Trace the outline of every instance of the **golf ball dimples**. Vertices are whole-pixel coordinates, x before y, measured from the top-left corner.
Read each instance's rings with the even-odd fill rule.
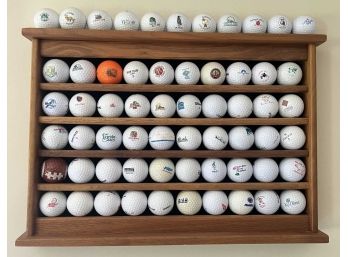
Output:
[[[221,33],[240,33],[241,31],[242,22],[240,20],[237,16],[232,14],[228,14],[221,17],[220,18],[218,21],[217,26],[217,31]]]
[[[96,195],[96,196],[94,200],[94,208],[99,215],[104,216],[111,216],[117,213],[120,207],[121,201],[120,197],[118,193],[113,191],[112,192],[102,191]]]
[[[289,182],[296,182],[301,181],[304,177],[306,173],[306,167],[302,160],[298,158],[284,158],[279,164],[280,174],[281,178],[286,181]]]
[[[105,117],[120,117],[123,112],[124,108],[124,104],[122,99],[118,95],[110,93],[108,93],[100,97],[97,103],[97,109],[100,116]]]
[[[270,215],[276,213],[280,207],[280,199],[278,195],[275,191],[269,190],[265,190],[261,191],[257,191],[254,197],[255,201],[255,207],[257,211],[261,214]]]
[[[296,17],[293,22],[293,33],[296,34],[311,34],[315,33],[316,25],[315,19],[309,16],[298,16],[300,17]]]
[[[206,129],[203,134],[203,143],[206,148],[210,150],[221,150],[225,148],[227,146],[228,142],[228,135],[226,131],[221,127],[215,126],[211,126]]]
[[[250,116],[253,110],[253,104],[251,100],[248,96],[240,94],[239,94],[232,96],[229,100],[227,104],[228,108],[228,113],[230,117],[237,118],[246,118]]]
[[[253,84],[258,85],[271,85],[276,81],[277,77],[277,71],[274,66],[274,65],[268,62],[261,62],[257,64],[252,68],[252,80]]]
[[[254,172],[253,174],[256,180],[262,182],[271,182],[275,180],[278,176],[279,172],[279,168],[277,163],[272,159],[268,158],[260,158],[256,160],[255,161],[253,167]]]
[[[93,209],[94,204],[94,200],[93,195],[89,192],[73,192],[68,196],[67,203],[67,208],[70,214],[74,216],[85,216],[90,213]]]
[[[151,13],[146,13],[142,18],[140,24],[141,30],[144,31],[164,31],[165,27],[165,20],[160,15],[156,13],[150,12]]]
[[[178,160],[175,167],[175,173],[177,178],[182,182],[190,183],[195,181],[200,177],[201,171],[201,166],[199,162],[195,159],[187,158],[183,158],[179,160]]]
[[[243,126],[236,126],[231,129],[229,133],[229,143],[232,149],[237,150],[247,150],[251,148],[254,143],[254,135],[251,129],[247,127]]]
[[[59,150],[65,148],[68,142],[68,133],[66,129],[62,126],[58,125],[50,125],[45,128],[42,132],[41,137],[41,141],[44,147],[51,150]]]
[[[202,207],[202,198],[198,192],[196,191],[181,191],[177,196],[176,201],[176,205],[179,212],[185,215],[194,215],[198,213]]]
[[[59,92],[50,92],[43,98],[42,103],[42,108],[45,114],[49,116],[64,116],[67,114],[69,107],[69,101],[67,97],[63,94]]]
[[[262,17],[258,15],[251,15],[247,17],[246,17],[243,22],[242,29],[243,33],[265,33],[267,29],[267,21]]]
[[[171,128],[170,128],[166,126],[156,126],[150,131],[149,136],[149,142],[151,147],[156,150],[168,150],[174,145],[175,139],[175,135]]]
[[[174,13],[168,17],[166,25],[166,28],[168,32],[190,32],[191,30],[191,22],[184,14],[178,13]]]
[[[102,30],[108,30],[112,29],[112,25],[113,25],[112,19],[108,13],[104,11],[100,10],[95,10],[97,11],[92,11],[87,18],[87,25],[89,29]]]
[[[250,67],[245,63],[241,62],[235,62],[228,66],[226,73],[226,79],[228,84],[233,85],[246,85],[250,82],[252,74]]]
[[[201,165],[202,175],[205,180],[209,182],[213,182],[215,183],[223,181],[226,176],[227,172],[227,168],[226,165],[223,160],[219,159],[205,159]]]
[[[113,183],[119,180],[122,174],[122,166],[120,162],[116,159],[113,159],[106,158],[99,160],[99,161],[96,166],[96,176],[99,181],[103,183]]]
[[[203,195],[203,207],[206,212],[211,215],[220,215],[224,213],[228,207],[228,199],[226,195],[223,191],[206,191]]]
[[[133,13],[129,11],[122,11],[117,14],[114,19],[114,26],[115,30],[120,30],[135,31],[139,29],[139,22],[137,16]]]
[[[122,139],[124,145],[126,149],[131,150],[142,150],[147,146],[148,142],[148,135],[147,131],[143,128],[139,126],[131,126],[126,129],[123,133]]]
[[[288,17],[281,15],[276,15],[269,19],[267,29],[268,33],[277,34],[290,34],[292,29],[292,23],[289,19]]]
[[[201,112],[201,102],[196,96],[188,94],[182,96],[178,99],[176,107],[177,107],[177,112],[180,117],[185,118],[195,118],[199,116]]]
[[[170,96],[166,94],[160,94],[153,98],[151,102],[151,112],[155,118],[167,118],[171,117],[175,114],[176,108],[176,104],[173,98]]]
[[[150,110],[150,103],[148,99],[143,95],[139,94],[133,94],[128,97],[125,102],[125,111],[126,113],[129,117],[138,118],[146,117],[149,114]]]
[[[288,214],[295,215],[302,213],[305,210],[306,206],[306,199],[304,195],[301,191],[297,190],[286,190],[281,192],[280,197],[281,208],[284,212]]]
[[[195,32],[215,32],[217,26],[215,20],[210,16],[206,14],[202,14],[195,16],[192,23],[192,31]]]
[[[150,79],[153,84],[161,85],[170,84],[173,82],[174,78],[174,70],[172,66],[169,63],[161,61],[152,65],[149,72]]]
[[[241,159],[235,158],[237,159],[232,159],[228,162],[227,167],[228,176],[233,182],[237,182],[242,183],[249,181],[253,174],[253,167],[249,160],[245,159]]]
[[[70,99],[69,103],[69,107],[70,111],[73,116],[82,117],[86,117],[91,116],[95,113],[97,104],[95,100],[90,94],[86,93],[77,93]]]
[[[83,12],[77,8],[71,7],[64,10],[60,13],[59,20],[60,27],[64,29],[82,29],[86,27],[86,18]]]
[[[34,15],[34,27],[37,28],[58,28],[59,26],[59,16],[57,12],[49,8],[45,8],[40,10]]]
[[[175,79],[178,84],[187,85],[192,85],[197,84],[200,78],[200,71],[197,65],[192,62],[182,62],[176,67],[175,72]]]
[[[301,67],[297,64],[293,62],[287,62],[280,65],[277,70],[278,74],[277,81],[280,85],[295,85],[299,84],[302,78],[302,71]]]
[[[151,192],[148,198],[148,207],[151,212],[155,215],[157,215],[161,216],[169,214],[172,210],[174,206],[174,199],[172,194],[168,191],[155,191]]]
[[[300,117],[302,114],[304,110],[304,103],[302,99],[298,95],[292,94],[288,94],[281,97],[278,102],[279,104],[279,113],[281,117],[290,118],[296,117]]]
[[[123,165],[123,177],[124,177],[126,181],[133,183],[138,183],[143,181],[147,178],[148,174],[148,165],[146,161],[142,159],[131,158],[126,161]]]
[[[150,163],[149,170],[149,174],[152,180],[156,182],[163,183],[168,182],[174,177],[175,171],[175,166],[173,162],[169,159],[160,158],[156,158]]]
[[[67,203],[67,199],[64,193],[62,192],[46,192],[41,196],[40,200],[39,205],[41,213],[45,216],[50,217],[55,217],[61,215],[66,209]]]
[[[89,159],[85,158],[75,158],[75,159],[71,161],[68,167],[68,175],[71,181],[75,183],[86,183],[92,180],[95,174],[95,166],[93,162]]]
[[[94,146],[96,139],[95,133],[93,129],[87,126],[82,125],[78,125],[71,129],[69,133],[69,143],[72,148],[76,150],[88,150],[90,149]]]
[[[228,197],[229,203],[229,207],[232,212],[238,215],[244,215],[248,214],[253,210],[254,206],[254,198],[250,191],[231,191]]]
[[[211,94],[204,98],[203,102],[202,103],[202,111],[204,116],[208,118],[221,118],[226,115],[227,109],[227,103],[225,99],[221,96],[216,94]]]
[[[256,129],[254,133],[255,139],[255,145],[258,149],[263,150],[272,150],[278,147],[278,146],[280,142],[280,135],[279,133],[274,127],[270,126],[261,126]]]
[[[220,63],[216,62],[208,62],[202,67],[201,72],[201,80],[203,84],[208,85],[220,85],[224,82],[226,75],[225,69],[224,68]]]
[[[269,118],[274,117],[277,115],[279,107],[278,106],[278,100],[273,96],[269,94],[263,94],[256,97],[253,102],[253,111],[255,116],[261,118]]]
[[[99,148],[103,150],[114,150],[119,148],[122,143],[122,134],[120,130],[117,127],[113,126],[102,126],[98,131],[96,135],[96,143]]]
[[[45,80],[50,83],[64,83],[68,81],[70,77],[70,73],[68,64],[62,60],[58,59],[50,59],[44,64],[43,69],[43,75]]]
[[[92,83],[95,81],[96,77],[96,69],[94,65],[94,64],[87,60],[78,60],[71,65],[70,70],[70,74],[71,80],[75,83]]]
[[[287,126],[283,128],[282,128],[280,132],[280,143],[281,145],[284,149],[295,150],[299,149],[303,147],[306,141],[306,136],[304,132],[300,127],[296,126]]]
[[[202,142],[202,136],[200,132],[197,128],[190,126],[185,126],[180,129],[177,133],[176,137],[176,141],[179,148],[183,150],[195,150],[199,148]]]
[[[128,63],[127,64],[123,70],[123,77],[126,83],[129,84],[145,84],[148,80],[149,75],[149,71],[146,65],[143,63],[139,61],[132,61]]]
[[[133,216],[137,216],[141,214],[146,210],[147,206],[147,197],[144,192],[140,191],[126,191],[123,195],[121,201],[121,206],[123,211],[128,215]]]

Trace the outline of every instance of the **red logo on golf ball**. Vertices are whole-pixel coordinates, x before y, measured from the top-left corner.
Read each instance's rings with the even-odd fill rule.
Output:
[[[154,71],[156,76],[163,76],[165,72],[164,69],[164,67],[162,66],[157,66]]]

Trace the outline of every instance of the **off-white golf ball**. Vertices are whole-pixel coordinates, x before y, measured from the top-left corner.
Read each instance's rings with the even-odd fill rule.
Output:
[[[227,173],[229,178],[234,182],[243,183],[249,181],[253,174],[253,167],[249,160],[240,158],[235,158],[237,159],[232,159],[228,162],[227,167]]]
[[[176,137],[176,141],[179,148],[183,150],[195,150],[199,148],[202,142],[202,136],[200,132],[197,128],[190,126],[185,126],[180,129],[177,133]]]
[[[166,126],[157,126],[153,128],[152,129],[149,134],[149,143],[152,148],[156,150],[168,150],[174,145],[175,139],[175,135],[171,128]]]
[[[142,150],[147,146],[148,142],[148,135],[147,131],[143,128],[139,126],[131,126],[126,129],[123,133],[123,144],[127,150]]]
[[[227,103],[225,99],[221,96],[216,94],[211,94],[204,98],[203,102],[202,103],[202,112],[205,117],[210,118],[221,118],[226,115],[227,109]]]
[[[139,61],[132,61],[128,63],[127,64],[123,70],[123,77],[126,83],[129,84],[145,84],[148,80],[149,75],[149,71],[146,65],[143,63]]]
[[[252,80],[253,84],[258,85],[271,85],[276,81],[277,77],[277,71],[274,66],[274,65],[268,62],[261,62],[257,64],[252,68]]]
[[[93,195],[89,192],[73,192],[68,196],[67,203],[67,209],[71,215],[76,216],[85,216],[89,214],[93,209],[94,204],[94,200]]]
[[[279,113],[281,117],[289,118],[300,117],[302,114],[304,110],[304,103],[302,99],[302,98],[297,95],[293,94],[288,94],[281,97],[278,102],[279,106]]]
[[[150,163],[149,170],[149,174],[152,180],[156,182],[163,183],[168,182],[174,177],[175,171],[175,166],[173,162],[169,159],[160,158],[156,158]]]
[[[51,150],[59,150],[65,148],[68,142],[68,133],[66,129],[62,126],[58,125],[50,125],[45,128],[42,132],[41,137],[41,141],[44,147]]]
[[[227,104],[228,108],[228,114],[233,118],[246,118],[250,116],[253,110],[253,104],[251,100],[248,96],[240,94],[239,94],[232,96],[229,100]]]
[[[89,29],[102,30],[108,30],[112,29],[113,24],[112,19],[108,13],[104,11],[100,10],[95,10],[97,11],[92,11],[87,18],[87,24]]]
[[[117,13],[117,14],[114,19],[114,26],[115,30],[121,30],[134,31],[139,30],[139,22],[137,16],[133,13],[129,11],[124,11]]]
[[[248,214],[253,210],[254,206],[254,198],[252,194],[248,191],[231,191],[228,197],[229,203],[229,207],[232,212],[238,215],[244,215]]]
[[[219,85],[223,84],[224,81],[226,76],[226,72],[224,68],[220,63],[216,62],[208,62],[202,67],[201,72],[201,80],[203,84],[208,85]]]
[[[124,104],[122,99],[118,95],[110,93],[108,93],[100,97],[97,103],[97,109],[100,116],[105,117],[120,117],[123,112],[124,108]]]
[[[175,72],[175,79],[178,84],[187,85],[192,85],[197,84],[200,78],[200,71],[198,67],[195,63],[191,62],[182,62],[176,67]]]
[[[263,150],[272,150],[278,147],[278,146],[280,142],[280,135],[279,133],[274,127],[270,126],[261,126],[256,129],[254,133],[255,137],[255,145],[258,149]]]
[[[278,111],[278,100],[273,96],[269,94],[263,94],[256,97],[253,102],[253,111],[255,116],[261,118],[269,118],[274,117],[277,115]]]
[[[154,117],[159,118],[169,118],[173,116],[175,114],[176,110],[176,104],[174,100],[170,95],[164,94],[160,94],[153,98],[151,102],[151,112]]]
[[[304,177],[306,173],[306,167],[304,163],[301,159],[297,158],[284,158],[279,164],[280,174],[281,178],[286,181],[289,182],[296,182],[301,181]]]
[[[41,196],[40,200],[39,205],[41,213],[45,216],[50,217],[55,217],[60,215],[63,214],[66,209],[67,202],[67,198],[63,192],[46,192]]]
[[[273,34],[290,34],[292,29],[292,23],[289,18],[283,15],[276,15],[269,19],[268,23],[267,32]]]
[[[93,129],[87,126],[82,125],[78,125],[71,129],[69,133],[69,143],[72,148],[76,150],[88,150],[92,148],[94,146],[95,142],[95,137],[96,139],[95,133]]]
[[[206,191],[203,195],[203,207],[206,212],[211,215],[220,215],[224,213],[228,207],[228,199],[226,195],[223,191]]]
[[[198,192],[196,191],[181,191],[177,196],[176,200],[176,204],[177,208],[180,212],[181,213],[185,215],[194,215],[198,213],[202,207],[202,198]]]
[[[155,191],[151,192],[148,198],[148,207],[151,212],[155,215],[159,215],[161,216],[169,214],[172,210],[174,206],[174,198],[172,194],[168,191]]]
[[[203,143],[206,148],[210,150],[222,150],[227,146],[228,142],[228,135],[226,131],[221,127],[215,126],[211,126],[206,129],[203,134]]]
[[[174,13],[168,17],[166,25],[166,28],[168,32],[190,32],[191,30],[191,22],[184,14],[180,13]]]
[[[94,65],[94,64],[87,60],[78,60],[71,65],[70,70],[70,74],[71,80],[75,83],[92,83],[95,81],[96,77],[96,69]]]
[[[147,178],[148,174],[148,166],[147,162],[143,159],[130,158],[123,165],[123,177],[124,177],[126,181],[133,183],[138,183],[142,182]]]
[[[182,96],[178,99],[176,107],[177,107],[177,112],[180,117],[185,118],[195,118],[199,116],[201,112],[201,102],[196,96],[188,94]]]
[[[140,24],[141,30],[144,31],[164,31],[165,27],[165,20],[160,15],[156,13],[150,12],[151,13],[146,13],[142,18]]]
[[[34,15],[34,27],[37,28],[58,28],[59,26],[59,16],[57,12],[49,8],[45,8],[40,10]]]
[[[293,22],[293,33],[296,34],[311,34],[315,33],[316,27],[316,23],[314,18],[309,16],[298,16],[300,17],[296,17]]]
[[[71,181],[75,183],[86,183],[92,180],[95,174],[95,166],[93,162],[90,159],[86,158],[74,158],[70,163],[68,167],[68,175]]]
[[[60,13],[59,20],[60,27],[64,29],[84,29],[86,26],[86,17],[84,13],[80,10],[76,8],[72,7],[71,7],[64,10]]]
[[[69,107],[70,111],[73,116],[82,117],[94,116],[93,115],[96,110],[96,105],[97,105],[95,100],[94,97],[87,93],[78,93],[71,97],[71,98],[69,102]]]
[[[50,59],[44,64],[43,69],[43,75],[46,81],[50,83],[64,83],[68,81],[70,77],[70,73],[68,64],[62,60],[58,59]]]
[[[246,17],[243,22],[242,29],[243,33],[265,33],[267,29],[267,21],[262,17],[258,15],[251,15],[247,17]]]
[[[104,216],[111,216],[117,213],[119,209],[121,204],[121,200],[119,195],[117,192],[111,191],[112,192],[104,191],[100,191],[96,196],[94,200],[94,208],[99,215]]]
[[[117,127],[113,126],[103,126],[97,131],[96,138],[96,143],[99,148],[103,150],[114,150],[119,148],[122,143],[122,134],[120,130]]]
[[[279,168],[278,165],[273,159],[269,158],[260,158],[256,160],[255,161],[253,167],[254,172],[253,174],[256,180],[260,181],[261,182],[271,182],[275,180],[278,176],[279,172]]]
[[[217,31],[221,33],[240,33],[241,31],[242,23],[238,16],[237,16],[233,14],[229,14],[221,17],[220,18],[218,21],[217,27]]]
[[[269,190],[264,190],[262,191],[257,191],[254,197],[255,201],[255,207],[258,212],[262,214],[269,215],[273,214],[277,212],[280,206],[280,199],[278,195],[275,191]]]
[[[254,135],[251,129],[247,127],[243,126],[236,126],[231,129],[229,133],[229,143],[232,149],[237,150],[247,150],[251,148],[254,143]]]
[[[173,82],[174,78],[174,71],[173,67],[167,62],[161,61],[159,62],[157,62],[151,66],[149,73],[150,79],[153,84],[162,85],[170,84]]]
[[[302,192],[298,190],[286,190],[281,192],[280,197],[281,208],[285,213],[293,215],[301,214],[305,209],[306,207],[306,198]]]
[[[295,85],[299,84],[302,78],[302,71],[301,67],[297,64],[293,62],[287,62],[280,65],[277,70],[278,74],[277,81],[280,85]]]
[[[182,158],[176,163],[175,170],[176,177],[182,182],[190,183],[195,181],[200,177],[201,171],[201,166],[199,162],[195,159],[187,158]]]
[[[206,14],[202,14],[195,16],[192,23],[192,31],[195,32],[215,32],[217,26],[215,20],[210,16]]]
[[[103,183],[113,183],[119,180],[122,174],[122,166],[120,162],[116,159],[104,158],[99,161],[96,166],[96,176],[99,181]]]
[[[51,116],[64,116],[66,115],[68,111],[69,101],[67,97],[63,94],[59,92],[51,92],[46,95],[45,96],[42,101],[42,109],[46,115]]]
[[[128,191],[123,194],[121,201],[121,205],[122,209],[127,215],[136,216],[140,215],[141,214],[146,210],[147,206],[147,197],[144,192],[140,191]]]
[[[133,94],[128,97],[125,102],[125,111],[128,117],[139,118],[145,117],[149,114],[150,110],[150,103],[148,99],[143,95],[139,94]]]
[[[252,74],[250,67],[245,63],[241,62],[235,62],[228,66],[226,73],[226,80],[228,84],[233,85],[246,85],[250,82]]]
[[[304,132],[300,127],[296,126],[286,126],[280,130],[280,143],[281,145],[284,149],[295,150],[299,149],[303,147],[306,141],[306,136]]]
[[[201,167],[202,172],[202,176],[206,181],[215,183],[223,181],[226,176],[227,172],[227,167],[224,161],[220,159],[215,159],[211,158],[209,159],[205,159],[202,164]]]

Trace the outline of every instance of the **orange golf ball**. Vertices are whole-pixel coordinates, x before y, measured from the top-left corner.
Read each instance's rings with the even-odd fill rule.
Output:
[[[121,82],[123,75],[123,71],[121,66],[115,61],[110,60],[106,60],[99,64],[98,68],[97,69],[97,77],[99,82],[103,84],[116,84]]]

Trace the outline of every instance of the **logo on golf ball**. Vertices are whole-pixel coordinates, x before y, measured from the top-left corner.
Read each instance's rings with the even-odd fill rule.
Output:
[[[286,28],[288,25],[286,19],[284,17],[280,17],[279,19],[278,26],[279,24],[279,28]]]
[[[162,171],[166,172],[167,173],[172,174],[174,170],[173,169],[173,168],[166,166],[165,166]]]
[[[232,27],[238,26],[238,22],[234,19],[236,18],[232,16],[228,16],[225,21],[224,20],[223,26]]]
[[[177,141],[179,142],[177,143],[188,142],[188,140],[186,136],[184,137],[178,137]]]
[[[179,198],[178,201],[179,205],[181,203],[188,203],[188,198]]]
[[[70,12],[67,12],[64,17],[65,17],[66,23],[69,24],[73,24],[75,22],[74,13]]]
[[[252,197],[248,197],[247,199],[247,203],[244,204],[244,206],[251,207],[253,207],[253,198]]]
[[[154,70],[156,76],[159,77],[163,76],[165,73],[164,66],[157,66]]]
[[[81,64],[78,63],[74,65],[72,71],[76,71],[83,70],[83,68]]]
[[[188,75],[190,75],[190,71],[187,67],[187,69],[184,69],[182,73],[182,74],[184,77],[184,79],[188,79],[187,80],[192,78]]]
[[[97,22],[105,21],[105,17],[104,19],[103,16],[99,14],[95,14],[94,16],[94,20],[92,21]]]
[[[248,73],[245,69],[243,69],[237,73],[242,75],[246,76],[244,75],[249,75],[249,71]]]
[[[218,136],[215,136],[215,140],[216,139],[221,142],[221,143],[226,144],[226,139],[225,141],[222,137]]]
[[[185,109],[185,106],[184,102],[178,102],[177,107],[178,105],[178,110],[182,110]]]
[[[298,201],[291,201],[291,199],[289,198],[287,198],[284,204],[286,208],[287,206],[287,208],[298,205],[301,203]]]
[[[134,101],[131,103],[130,104],[129,108],[131,109],[138,110],[136,109],[141,108],[141,106],[139,102],[135,101]]]
[[[116,78],[117,74],[117,71],[114,69],[107,69],[106,74],[109,78],[110,77]]]
[[[305,174],[305,165],[304,167],[303,163],[296,161],[295,162],[295,166],[294,164],[295,169],[294,172],[302,176]]]
[[[258,18],[255,18],[250,20],[254,25],[258,27],[258,26],[262,26],[263,20]]]
[[[158,102],[155,106],[155,111],[164,111],[165,109],[166,108],[159,103]]]
[[[288,70],[288,74],[291,76],[295,76],[298,70],[298,68],[294,67],[289,67]]]
[[[212,172],[215,173],[219,171],[217,170],[215,160],[212,164]]]
[[[126,71],[126,74],[132,77],[133,78],[135,78],[135,76],[139,71],[139,69],[134,69]]]
[[[259,78],[263,81],[267,81],[271,78],[270,77],[267,73],[266,71],[260,71],[259,74]]]
[[[149,25],[153,27],[159,26],[159,23],[158,25],[155,17],[150,17],[149,20]]]
[[[257,200],[258,200],[258,205],[261,209],[262,208],[266,207],[266,203],[264,201],[264,196],[259,196]]]
[[[52,109],[56,107],[57,105],[56,101],[54,100],[56,99],[51,99],[53,98],[49,99],[47,100],[49,101],[45,101],[44,104],[46,109]]]
[[[281,139],[284,141],[291,141],[291,136],[292,138],[293,133],[289,132],[291,133],[284,133],[284,137]]]
[[[303,23],[305,25],[310,25],[314,22],[313,19],[308,18],[307,17]]]
[[[238,166],[234,166],[233,169],[235,171],[235,175],[238,176],[243,172],[247,171],[246,170],[247,165],[246,167],[246,165],[236,165]]]
[[[112,135],[108,133],[102,133],[102,142],[112,142],[116,140],[116,139],[115,135]]]
[[[131,131],[130,134],[129,139],[132,140],[138,140],[139,139],[138,132],[134,130],[135,131]]]
[[[134,168],[124,168],[125,175],[126,174],[133,174],[135,170]]]
[[[202,16],[201,19],[202,19],[201,22],[200,27],[206,29],[204,28],[208,28],[209,22],[210,24],[211,18],[208,16]]]
[[[54,208],[58,205],[58,201],[57,198],[53,198],[52,197],[51,202],[49,202],[47,206],[50,208]]]
[[[252,135],[253,133],[251,129],[247,127],[246,129],[247,135]]]
[[[49,19],[49,14],[45,12],[43,13],[41,13],[40,16],[40,20],[44,22],[48,21]]]
[[[215,68],[211,70],[210,75],[212,78],[216,79],[220,78],[221,74],[221,71],[219,69]]]
[[[57,73],[54,66],[48,66],[46,70],[44,72],[47,77],[52,78],[56,76],[57,74]]]

